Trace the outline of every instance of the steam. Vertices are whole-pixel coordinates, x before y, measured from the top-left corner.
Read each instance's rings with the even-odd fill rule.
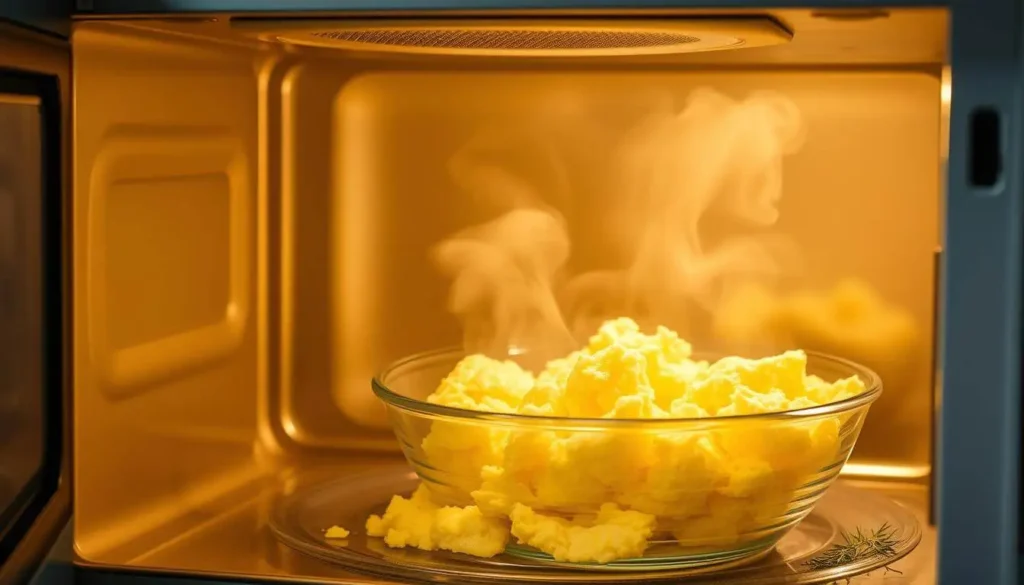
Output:
[[[515,209],[490,222],[463,231],[438,246],[435,251],[435,260],[443,272],[453,279],[448,308],[462,319],[464,334],[464,344],[468,351],[498,354],[511,347],[541,348],[554,354],[565,353],[574,345],[554,294],[555,277],[569,258],[570,243],[564,224],[554,212],[535,209]]]
[[[462,320],[467,351],[500,352],[509,347],[543,347],[562,352],[576,345],[574,337],[586,336],[603,319],[626,314],[648,324],[663,324],[687,332],[695,308],[713,313],[728,286],[746,280],[778,277],[795,261],[795,253],[783,239],[755,233],[734,235],[711,244],[702,229],[710,218],[725,219],[748,230],[761,231],[777,222],[782,191],[782,158],[800,148],[804,132],[800,111],[790,100],[776,93],[757,92],[740,101],[706,88],[693,91],[677,112],[667,95],[620,141],[610,169],[587,169],[608,174],[608,183],[616,192],[608,211],[608,238],[623,249],[629,265],[570,276],[565,269],[572,249],[563,211],[568,204],[568,174],[550,143],[534,139],[528,152],[542,163],[525,172],[511,171],[508,157],[493,156],[503,143],[499,135],[473,141],[452,159],[451,170],[457,183],[498,217],[449,237],[434,250],[434,261],[452,281],[448,308]],[[543,169],[543,180],[536,180],[538,169]]]

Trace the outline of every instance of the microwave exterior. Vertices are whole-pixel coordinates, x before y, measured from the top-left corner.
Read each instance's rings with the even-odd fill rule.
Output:
[[[67,37],[70,31],[70,9],[69,2],[62,0],[5,0],[0,3],[0,21],[6,21],[62,37]]]
[[[896,2],[881,0],[793,0],[782,2],[764,2],[759,0],[497,0],[223,0],[78,0],[79,13],[107,14],[116,15],[184,12],[224,12],[235,13],[258,12],[286,12],[356,10],[495,10],[560,8],[573,9],[710,8],[819,8],[836,7],[840,8],[933,6],[946,4],[927,0],[903,0]]]
[[[1021,6],[1016,0],[953,0],[949,61],[954,73],[946,182],[942,297],[940,431],[937,476],[939,536],[939,576],[941,583],[989,583],[995,585],[1019,582],[1020,548],[1021,297],[1022,239],[1022,135],[1024,66]],[[71,506],[70,381],[70,261],[68,216],[76,200],[68,190],[70,139],[70,48],[61,34],[70,30],[70,20],[59,18],[63,3],[20,0],[0,4],[0,110],[27,111],[38,120],[38,150],[13,149],[20,172],[38,173],[38,188],[16,194],[17,209],[34,209],[13,218],[40,230],[35,246],[6,263],[0,252],[0,276],[15,275],[20,286],[36,286],[42,303],[27,331],[32,335],[31,360],[20,362],[17,374],[24,377],[30,362],[39,369],[35,389],[42,405],[33,417],[18,422],[38,426],[43,447],[29,502],[13,511],[0,507],[0,583],[28,581],[68,521]],[[408,0],[80,0],[77,11],[87,17],[137,13],[208,12],[258,12],[513,9],[572,8],[619,9],[711,7],[747,8],[812,7],[875,7],[895,4],[878,0],[761,2],[754,0],[633,0],[550,1]],[[975,184],[978,166],[998,169],[995,184]],[[0,397],[16,370],[0,370]],[[14,135],[0,127],[0,153]],[[902,0],[901,6],[935,5],[924,0]]]

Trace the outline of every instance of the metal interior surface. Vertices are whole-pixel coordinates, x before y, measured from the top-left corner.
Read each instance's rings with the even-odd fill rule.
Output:
[[[340,475],[397,455],[397,447],[367,383],[372,373],[402,355],[460,342],[459,322],[446,312],[447,281],[428,263],[427,252],[438,240],[488,213],[460,192],[449,173],[451,157],[481,130],[515,136],[497,158],[530,172],[544,191],[573,209],[574,268],[596,267],[616,255],[604,233],[607,209],[624,200],[598,173],[628,126],[663,104],[680,105],[696,89],[706,85],[736,97],[769,88],[793,99],[807,120],[807,143],[787,160],[779,230],[798,244],[806,268],[786,284],[790,291],[824,290],[845,278],[855,277],[912,317],[916,333],[913,355],[873,409],[848,471],[859,476],[923,483],[930,473],[935,271],[934,254],[938,241],[946,14],[938,10],[897,10],[869,19],[826,18],[804,10],[778,10],[770,16],[795,32],[793,42],[744,50],[580,60],[480,59],[337,50],[266,43],[224,17],[203,21],[80,22],[73,35],[76,62],[74,159],[75,544],[80,563],[257,577],[283,577],[365,582],[281,549],[264,530],[269,496],[311,457],[326,458]],[[551,150],[559,165],[537,159]]]

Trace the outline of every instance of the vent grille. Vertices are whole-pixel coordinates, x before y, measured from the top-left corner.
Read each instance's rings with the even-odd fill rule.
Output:
[[[682,54],[783,44],[792,39],[791,34],[773,21],[763,18],[666,20],[575,19],[533,20],[494,18],[490,19],[442,19],[422,20],[398,19],[320,19],[277,21],[244,21],[232,24],[251,30],[264,41],[358,52],[462,56],[538,57],[603,57]]]
[[[700,42],[699,38],[685,34],[657,31],[569,30],[483,29],[380,29],[368,30],[322,31],[311,33],[314,37],[337,42],[410,48],[498,51],[560,51],[565,50],[580,51],[669,47]]]

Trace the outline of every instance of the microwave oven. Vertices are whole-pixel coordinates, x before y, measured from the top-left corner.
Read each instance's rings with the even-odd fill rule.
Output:
[[[0,7],[0,582],[29,582],[51,554],[70,560],[75,581],[167,579],[347,583],[463,580],[440,571],[367,572],[310,557],[280,542],[268,527],[283,497],[325,477],[351,485],[352,499],[390,497],[379,478],[405,465],[383,410],[369,389],[372,375],[395,359],[465,340],[449,306],[449,279],[431,263],[430,250],[451,234],[529,200],[562,213],[573,246],[566,270],[578,274],[620,267],[643,229],[635,202],[651,172],[648,159],[671,148],[625,151],[636,125],[670,119],[700,94],[739,100],[770,93],[799,115],[792,146],[766,176],[744,174],[759,151],[742,123],[732,128],[745,155],[727,164],[710,163],[723,128],[700,126],[708,134],[665,168],[705,173],[779,212],[739,246],[728,271],[768,278],[773,306],[825,299],[841,313],[829,331],[822,315],[788,323],[787,340],[844,354],[877,370],[886,386],[839,481],[897,502],[921,522],[921,543],[892,571],[867,576],[887,582],[1010,584],[1020,580],[1022,175],[1024,24],[1017,0],[788,0],[424,0],[79,0],[78,4],[22,0]],[[709,330],[759,341],[753,302],[715,290],[700,303]],[[747,211],[707,205],[711,233],[691,234],[718,243]]]

